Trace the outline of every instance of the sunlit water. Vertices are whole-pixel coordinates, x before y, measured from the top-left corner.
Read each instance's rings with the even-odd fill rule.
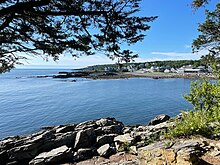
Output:
[[[0,75],[0,138],[8,136],[31,133],[39,130],[41,127],[62,124],[73,123],[77,123],[98,118],[107,117],[114,117],[118,120],[130,125],[137,124],[145,124],[156,115],[163,113],[173,116],[177,115],[182,109],[190,109],[192,106],[183,99],[183,94],[188,93],[191,80],[187,79],[160,79],[140,78],[113,80],[97,80],[79,79],[77,82],[63,81],[63,79],[43,78],[24,78],[33,75],[44,75],[55,74],[61,71],[69,71],[67,70],[24,70],[18,69],[5,74]],[[17,77],[24,77],[22,78],[15,78]]]

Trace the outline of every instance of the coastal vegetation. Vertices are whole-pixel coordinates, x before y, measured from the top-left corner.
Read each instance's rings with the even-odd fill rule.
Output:
[[[167,137],[177,137],[181,136],[200,135],[211,137],[209,136],[220,132],[220,76],[220,72],[217,66],[219,64],[216,62],[209,64],[213,66],[214,70],[214,74],[216,75],[217,79],[216,81],[211,81],[207,79],[202,80],[198,80],[194,82],[191,83],[190,93],[184,96],[187,101],[193,105],[193,110],[191,110],[187,112],[182,111],[182,119],[177,121],[176,122],[176,127],[172,128],[170,128],[166,134]]]
[[[202,82],[200,81],[193,82],[191,85],[191,89],[189,94],[185,96],[185,97],[188,101],[194,105],[193,110],[188,111],[186,112],[182,111],[182,119],[176,121],[176,127],[168,129],[168,133],[165,134],[166,137],[178,137],[183,136],[200,135],[208,137],[215,134],[220,132],[220,81],[214,82],[214,83],[206,80]]]
[[[191,89],[189,94],[185,96],[186,100],[187,100],[194,106],[193,109],[187,112],[182,112],[182,119],[177,121],[175,128],[170,128],[167,133],[164,134],[168,137],[175,137],[195,135],[201,135],[209,137],[215,134],[220,132],[220,73],[219,69],[220,59],[220,23],[220,3],[216,4],[216,9],[212,12],[206,10],[206,19],[204,23],[199,25],[198,31],[202,33],[193,42],[193,51],[199,51],[203,49],[208,49],[208,54],[202,57],[202,60],[211,65],[214,70],[214,73],[218,79],[214,83],[206,79],[202,81],[196,81],[191,84]],[[196,9],[210,2],[209,1],[199,0],[194,0],[192,6]]]

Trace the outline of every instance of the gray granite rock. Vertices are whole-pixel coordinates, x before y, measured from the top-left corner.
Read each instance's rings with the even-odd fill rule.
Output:
[[[73,160],[76,161],[80,161],[92,158],[93,156],[97,155],[97,152],[95,148],[80,148],[82,149],[78,149],[78,151],[74,153],[74,157]]]
[[[162,114],[157,116],[149,122],[148,125],[156,125],[164,122],[170,119],[170,116],[169,116],[165,114]]]
[[[113,125],[113,124],[115,121],[115,119],[111,119],[107,118],[105,119],[100,119],[96,121],[96,124],[99,126],[103,127],[104,126],[108,126]]]
[[[105,144],[110,144],[114,142],[114,137],[118,135],[116,134],[107,134],[109,135],[98,136],[97,139],[97,146],[101,146]]]
[[[190,140],[192,141],[187,141],[183,143],[180,144],[176,143],[173,147],[174,151],[177,152],[184,149],[189,148],[198,148],[199,146],[199,142],[197,141]]]
[[[28,163],[31,165],[43,165],[56,163],[56,164],[63,160],[67,160],[71,159],[72,155],[71,149],[66,146],[61,146],[61,147],[54,149],[48,152],[44,152],[35,157],[35,158]]]
[[[93,146],[91,145],[95,145],[96,140],[96,136],[94,132],[94,129],[92,128],[87,128],[89,129],[81,130],[78,132],[77,131],[75,142],[74,148],[87,148]]]
[[[56,134],[56,139],[55,137],[54,141],[56,145],[56,147],[64,145],[71,146],[71,147],[74,146],[76,136],[77,132],[69,132],[65,133],[62,133]]]
[[[114,139],[115,142],[118,142],[132,144],[133,143],[135,139],[132,137],[131,136],[131,135],[127,133],[128,134],[120,135],[116,136]]]
[[[115,153],[115,149],[108,144],[106,144],[97,149],[97,151],[99,155],[104,157],[108,157],[113,154]]]
[[[120,125],[114,125],[102,127],[102,133],[105,134],[121,134],[122,133],[123,125],[119,124]]]

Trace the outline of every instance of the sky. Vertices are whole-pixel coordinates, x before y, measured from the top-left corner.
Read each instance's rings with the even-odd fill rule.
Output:
[[[192,0],[142,0],[141,7],[141,11],[137,14],[140,16],[159,16],[154,22],[150,23],[151,29],[145,33],[146,35],[145,39],[141,42],[137,43],[134,45],[126,47],[134,52],[139,54],[139,58],[134,61],[139,62],[143,62],[161,60],[176,60],[193,59],[191,60],[199,59],[201,55],[205,54],[205,50],[195,54],[192,54],[191,45],[192,41],[200,34],[197,30],[198,26],[198,23],[202,23],[205,19],[205,15],[204,12],[205,8],[201,8],[195,11],[190,7]],[[68,55],[61,55],[59,61],[55,62],[51,59],[47,62],[42,58],[29,57],[28,56],[29,60],[24,62],[24,65],[16,66],[19,68],[69,68],[73,69],[78,68],[99,64],[105,64],[114,63],[116,62],[111,60],[99,51],[97,54],[92,56],[83,56],[79,58],[75,59]],[[206,9],[212,10],[215,8],[215,4],[220,0],[211,0],[210,4],[206,6]]]

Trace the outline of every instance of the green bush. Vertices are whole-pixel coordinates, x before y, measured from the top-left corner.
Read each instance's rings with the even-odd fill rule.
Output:
[[[182,112],[183,116],[181,120],[177,120],[176,122],[176,126],[174,128],[170,128],[166,134],[164,135],[167,137],[173,137],[188,136],[198,134],[208,136],[213,133],[212,132],[212,131],[208,125],[208,124],[211,120],[211,119],[207,113],[206,111],[200,111],[192,112],[194,111],[191,111],[187,112]]]
[[[220,85],[219,81],[212,83],[210,81],[204,80],[203,82],[199,81],[192,82],[191,85],[191,89],[189,94],[184,97],[194,106],[194,109],[195,111],[200,110],[204,110],[211,111],[216,107],[220,107]]]
[[[125,142],[121,144],[118,149],[119,152],[125,151],[126,152],[131,152],[131,150],[130,146],[128,142]]]
[[[197,81],[192,83],[190,93],[184,97],[191,103],[192,103],[194,107],[193,110],[186,112],[182,112],[183,115],[181,120],[176,120],[176,124],[174,128],[169,128],[165,134],[165,137],[178,137],[183,136],[198,135],[209,136],[213,134],[213,133],[220,132],[220,128],[219,126],[214,128],[210,127],[210,124],[215,122],[219,123],[220,121],[220,80],[217,81],[212,83],[209,81],[206,80],[202,81]]]

